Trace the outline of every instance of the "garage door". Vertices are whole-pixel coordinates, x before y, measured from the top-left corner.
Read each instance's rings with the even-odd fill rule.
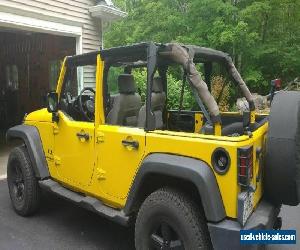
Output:
[[[20,123],[25,114],[45,106],[45,99],[47,92],[55,89],[58,75],[63,58],[68,55],[72,55],[76,54],[76,38],[48,34],[23,31],[2,28],[0,31],[0,128],[6,128],[14,125]]]

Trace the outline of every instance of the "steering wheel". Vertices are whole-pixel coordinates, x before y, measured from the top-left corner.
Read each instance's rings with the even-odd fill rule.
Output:
[[[80,111],[84,117],[85,118],[89,121],[91,122],[95,121],[94,120],[95,113],[94,115],[95,109],[95,101],[90,99],[84,102],[82,100],[83,93],[87,92],[87,91],[91,92],[95,97],[95,91],[93,88],[89,87],[86,87],[82,89],[78,97],[79,103],[79,107]]]

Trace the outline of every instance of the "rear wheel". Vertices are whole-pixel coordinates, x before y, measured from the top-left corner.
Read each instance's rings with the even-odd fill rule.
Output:
[[[264,182],[265,194],[270,201],[276,205],[282,204],[295,206],[299,204],[300,200],[300,92],[292,91],[282,91],[277,94],[273,100],[269,117],[269,127],[266,145],[266,153],[264,177]]]
[[[31,215],[36,212],[38,208],[40,195],[40,191],[36,177],[35,177],[31,162],[25,146],[21,146],[12,150],[9,157],[7,168],[7,179],[9,191],[10,196],[14,210],[21,216],[27,216]]]
[[[205,218],[204,219],[203,211],[196,205],[194,201],[181,192],[171,189],[161,189],[149,195],[142,205],[138,214],[135,227],[135,241],[136,249],[146,250],[153,249],[203,249],[212,249],[211,244]]]

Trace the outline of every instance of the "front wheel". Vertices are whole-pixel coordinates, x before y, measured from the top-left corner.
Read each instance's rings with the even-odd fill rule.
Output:
[[[136,249],[143,250],[162,249],[166,250],[173,249],[188,249],[212,249],[212,248],[206,222],[202,209],[191,199],[184,193],[171,189],[161,189],[148,196],[142,205],[138,214],[135,227],[135,243]]]
[[[39,205],[40,191],[36,177],[35,177],[31,161],[30,160],[25,146],[20,146],[13,149],[9,156],[7,168],[7,179],[10,197],[12,202],[13,207],[17,214],[23,216],[27,216],[31,215],[37,211]]]

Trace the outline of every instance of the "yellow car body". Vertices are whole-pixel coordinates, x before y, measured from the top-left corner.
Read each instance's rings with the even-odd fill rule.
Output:
[[[135,224],[135,245],[137,249],[199,249],[240,249],[240,229],[281,229],[281,221],[278,217],[281,204],[297,206],[300,202],[297,192],[297,177],[292,174],[299,164],[296,152],[299,146],[294,138],[298,137],[298,109],[300,97],[299,93],[287,93],[277,94],[270,114],[256,114],[253,97],[228,55],[223,52],[197,46],[183,46],[176,44],[158,44],[150,42],[102,50],[80,55],[66,57],[62,65],[56,91],[48,93],[48,107],[33,112],[25,116],[23,124],[8,129],[7,140],[21,140],[22,144],[11,151],[7,171],[8,186],[13,207],[20,216],[28,216],[36,212],[40,203],[40,190],[44,189],[73,202],[104,217],[123,225]],[[219,108],[209,89],[213,63],[224,65],[247,101],[249,111],[239,112],[219,112]],[[178,109],[172,110],[169,104],[174,101],[170,96],[170,81],[167,77],[179,69],[183,72],[181,92]],[[195,98],[195,106],[183,108],[185,87],[189,87]],[[142,72],[147,74],[139,90],[134,77]],[[282,117],[292,121],[289,132],[280,127]],[[205,84],[197,68],[200,64],[204,68]],[[253,249],[253,245],[247,245],[244,249]],[[184,86],[188,80],[189,86]],[[288,110],[294,110],[292,115]]]
[[[105,124],[105,120],[103,106],[102,93],[104,62],[98,54],[97,62],[95,122],[86,122],[72,121],[62,112],[58,111],[59,123],[53,122],[51,114],[45,109],[36,111],[26,116],[24,123],[36,127],[40,134],[50,174],[52,178],[72,190],[98,198],[108,206],[121,209],[125,206],[132,185],[143,160],[149,155],[155,153],[163,153],[188,157],[201,160],[208,164],[214,172],[221,194],[227,217],[235,219],[238,215],[238,194],[242,191],[237,181],[237,152],[238,148],[253,146],[253,153],[259,148],[264,148],[265,138],[268,127],[268,122],[251,134],[234,137],[209,135],[161,130],[147,131],[143,129]],[[220,147],[224,148],[229,154],[231,161],[229,171],[224,175],[217,174],[212,166],[211,157],[214,151]],[[254,189],[253,202],[254,207],[258,204],[262,196],[262,182],[256,182],[256,178],[251,178]],[[136,150],[129,146],[125,147],[121,145],[122,139],[134,140],[139,142],[140,148]],[[56,90],[59,96],[62,89],[63,80],[66,72],[66,66],[64,62]],[[254,153],[253,166],[254,177],[258,175],[262,162]],[[80,132],[91,134],[90,140],[79,140],[75,135]],[[199,111],[196,116],[198,118],[196,126],[197,132],[202,127],[200,122],[202,115]]]

